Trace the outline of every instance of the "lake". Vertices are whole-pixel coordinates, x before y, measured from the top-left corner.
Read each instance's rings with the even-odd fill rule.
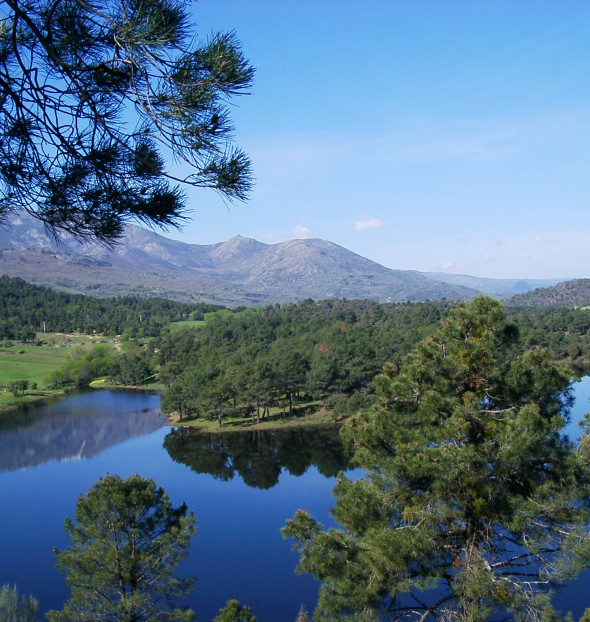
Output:
[[[298,508],[305,508],[324,521],[330,522],[328,511],[333,502],[331,492],[337,472],[348,464],[337,436],[318,430],[306,433],[302,429],[288,434],[223,434],[221,444],[217,435],[191,437],[185,429],[172,430],[159,415],[159,396],[137,393],[100,391],[75,395],[43,407],[30,408],[16,416],[0,417],[0,498],[3,504],[0,519],[0,584],[15,583],[21,593],[30,593],[39,598],[41,612],[61,607],[69,593],[63,576],[54,569],[52,546],[63,548],[69,544],[63,529],[64,517],[74,517],[77,497],[107,472],[127,476],[134,473],[153,479],[168,492],[175,506],[185,501],[195,514],[199,531],[191,543],[190,556],[179,565],[179,575],[197,577],[194,594],[187,602],[196,612],[200,622],[210,621],[231,597],[251,607],[260,622],[294,622],[302,603],[311,611],[316,602],[318,585],[311,577],[294,574],[297,556],[278,531]],[[164,442],[176,460],[171,459]]]
[[[349,459],[333,430],[294,430],[289,432],[195,435],[185,428],[170,428],[159,414],[159,396],[140,393],[102,391],[79,394],[41,407],[30,407],[15,415],[0,417],[0,560],[0,583],[16,583],[21,594],[30,593],[39,598],[41,612],[60,607],[69,595],[63,576],[55,570],[52,547],[65,548],[69,543],[62,528],[65,516],[73,518],[77,498],[107,472],[125,477],[133,473],[152,478],[169,493],[174,506],[184,502],[195,512],[198,528],[187,559],[178,566],[180,576],[196,576],[195,590],[186,603],[194,609],[200,622],[210,621],[232,597],[250,606],[260,622],[294,622],[302,603],[311,613],[317,598],[318,584],[313,578],[294,574],[298,556],[291,550],[291,543],[282,539],[279,530],[298,508],[304,508],[325,524],[333,524],[328,512],[334,501],[331,493],[337,471],[347,469]],[[585,573],[577,582],[563,589],[555,599],[560,608],[571,610],[578,618],[589,603],[584,597],[590,582],[590,573]],[[567,433],[576,439],[579,429],[575,423],[589,408],[590,377],[575,385],[576,403]]]

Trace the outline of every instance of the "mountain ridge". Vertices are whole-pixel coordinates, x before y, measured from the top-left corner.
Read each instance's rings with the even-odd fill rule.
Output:
[[[238,234],[226,241],[207,245],[187,244],[135,225],[129,225],[122,240],[113,249],[97,243],[83,244],[70,237],[57,243],[44,230],[42,224],[30,216],[20,214],[9,219],[6,227],[0,228],[0,272],[56,289],[99,296],[128,295],[156,295],[189,302],[200,301],[235,306],[296,302],[301,299],[366,298],[382,302],[471,299],[480,293],[480,289],[452,282],[452,275],[445,275],[446,282],[432,274],[386,268],[335,243],[317,238],[297,239],[270,245]]]

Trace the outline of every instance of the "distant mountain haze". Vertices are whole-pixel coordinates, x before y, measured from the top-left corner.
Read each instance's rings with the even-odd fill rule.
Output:
[[[225,242],[208,245],[187,244],[130,224],[125,235],[113,250],[98,244],[82,244],[69,237],[57,243],[46,233],[42,224],[28,215],[18,214],[0,228],[0,272],[55,289],[101,296],[126,295],[155,295],[183,301],[204,301],[233,306],[296,302],[302,299],[364,298],[385,302],[470,299],[483,291],[501,297],[555,282],[491,279],[390,269],[328,241],[317,239],[298,239],[276,244],[267,244],[238,235]]]
[[[480,293],[499,298],[504,298],[525,292],[535,289],[549,287],[565,280],[563,279],[507,279],[476,277],[467,275],[442,273],[438,272],[425,272],[424,275],[443,282],[456,284],[475,289]]]

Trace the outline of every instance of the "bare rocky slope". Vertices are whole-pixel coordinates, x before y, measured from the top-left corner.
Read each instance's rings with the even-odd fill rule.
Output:
[[[126,235],[114,250],[97,244],[84,245],[70,239],[58,244],[45,234],[44,227],[33,218],[21,215],[10,220],[0,231],[0,273],[20,277],[28,281],[61,290],[102,296],[119,295],[157,295],[185,301],[207,301],[231,306],[294,302],[302,299],[361,298],[392,302],[446,299],[471,299],[478,293],[473,289],[428,278],[415,271],[392,270],[349,251],[331,242],[318,239],[301,239],[270,245],[239,236],[218,244],[196,245],[175,241],[141,227],[129,226]]]

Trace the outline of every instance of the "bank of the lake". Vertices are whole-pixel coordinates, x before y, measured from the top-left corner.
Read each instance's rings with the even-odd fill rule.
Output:
[[[32,389],[28,390],[22,395],[15,396],[7,387],[0,390],[0,417],[4,414],[9,416],[13,413],[17,413],[23,406],[41,405],[48,402],[62,399],[68,395],[68,391],[61,389]]]
[[[16,409],[24,404],[40,403],[65,396],[71,390],[63,387],[49,388],[45,387],[48,376],[60,368],[72,354],[72,348],[89,347],[107,343],[107,339],[100,335],[57,333],[37,333],[34,344],[7,340],[1,341],[0,354],[0,413],[6,413]],[[10,388],[13,382],[25,381],[28,386],[16,396]]]
[[[318,402],[297,404],[291,412],[276,407],[270,408],[270,413],[265,418],[259,418],[254,414],[235,416],[223,416],[221,429],[216,418],[180,418],[177,412],[166,415],[173,424],[179,427],[193,428],[203,432],[244,431],[283,429],[317,426],[325,426],[336,425],[342,422],[340,418],[335,418],[332,410],[326,408]]]

